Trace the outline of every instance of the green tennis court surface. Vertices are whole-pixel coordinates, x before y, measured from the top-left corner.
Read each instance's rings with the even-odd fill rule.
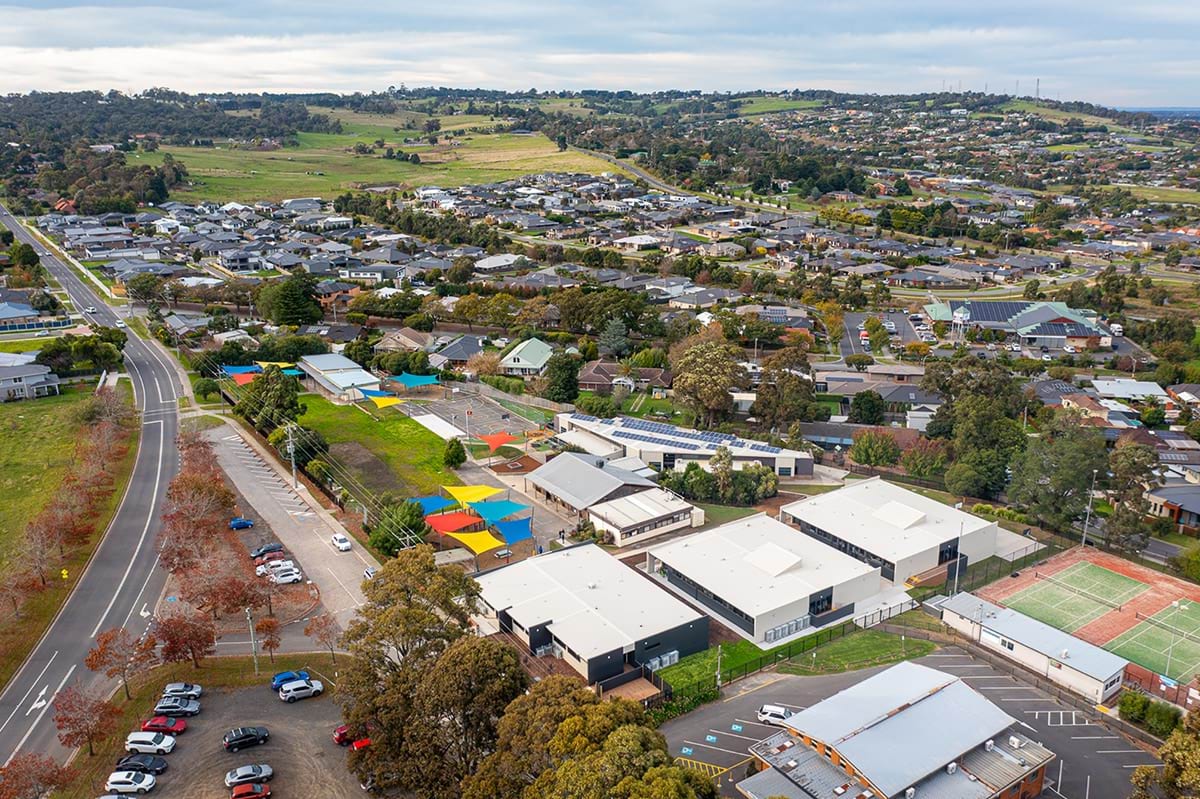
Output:
[[[1177,606],[1168,607],[1112,640],[1104,647],[1116,654],[1156,672],[1181,681],[1188,681],[1200,668],[1200,602],[1179,601]]]
[[[1112,611],[1147,590],[1148,586],[1138,581],[1091,563],[1079,562],[1047,578],[1038,579],[1034,584],[1008,597],[1003,604],[1064,631],[1071,632]]]

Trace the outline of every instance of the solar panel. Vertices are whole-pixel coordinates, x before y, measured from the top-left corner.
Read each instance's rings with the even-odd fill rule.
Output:
[[[598,418],[590,415],[578,413],[572,413],[571,418],[577,420],[591,422],[596,422],[600,420]]]

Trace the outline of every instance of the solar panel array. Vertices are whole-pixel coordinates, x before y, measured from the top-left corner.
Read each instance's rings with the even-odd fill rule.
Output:
[[[654,443],[677,446],[689,449],[714,449],[719,446],[724,446],[747,449],[770,454],[779,454],[781,449],[770,445],[745,441],[729,434],[710,431],[693,431],[680,429],[672,425],[625,417],[621,417],[620,424],[622,428],[649,434],[657,434],[661,436],[669,436],[674,440],[666,441],[657,438]],[[700,442],[701,446],[692,445],[678,439],[684,439]],[[621,436],[621,431],[615,431],[614,435],[633,439],[632,435]]]
[[[685,442],[673,441],[645,434],[624,430],[616,430],[612,435],[622,438],[644,442],[670,448],[680,448],[690,450],[700,450],[700,445]]]
[[[596,422],[600,420],[597,417],[585,414],[579,413],[572,413],[571,418],[581,421],[592,422]]]

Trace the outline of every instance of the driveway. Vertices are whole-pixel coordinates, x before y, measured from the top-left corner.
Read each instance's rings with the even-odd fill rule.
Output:
[[[1059,758],[1050,767],[1047,776],[1055,782],[1055,790],[1048,793],[1067,799],[1123,799],[1129,795],[1129,778],[1133,768],[1159,762],[1151,754],[1054,699],[952,646],[916,661],[959,677],[1013,717],[1029,736],[1049,747]],[[730,686],[720,700],[661,726],[671,754],[686,764],[718,779],[722,796],[737,797],[735,784],[744,778],[751,745],[770,736],[777,729],[757,722],[756,711],[763,704],[779,704],[794,712],[816,703],[883,670],[878,668],[843,674],[809,677],[764,673]]]
[[[349,553],[335,550],[330,540],[334,532],[345,532],[343,528],[331,526],[325,514],[318,513],[291,487],[289,476],[263,458],[247,444],[240,432],[231,426],[225,426],[206,433],[214,445],[219,464],[253,508],[238,509],[242,515],[264,520],[276,534],[279,540],[298,562],[305,576],[320,589],[322,603],[344,629],[364,599],[361,587],[365,567],[379,565],[372,555],[355,542]]]

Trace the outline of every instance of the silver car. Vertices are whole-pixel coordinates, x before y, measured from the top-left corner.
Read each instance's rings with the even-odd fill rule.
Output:
[[[200,705],[198,701],[175,697],[162,697],[154,708],[154,715],[161,715],[173,717],[187,717],[197,715],[200,711]]]
[[[231,770],[226,774],[224,782],[227,787],[233,787],[241,784],[267,782],[273,778],[273,770],[271,766],[266,764],[253,764],[239,767]]]
[[[168,683],[163,689],[162,694],[165,697],[175,697],[187,699],[199,699],[202,694],[202,685],[180,682]]]

